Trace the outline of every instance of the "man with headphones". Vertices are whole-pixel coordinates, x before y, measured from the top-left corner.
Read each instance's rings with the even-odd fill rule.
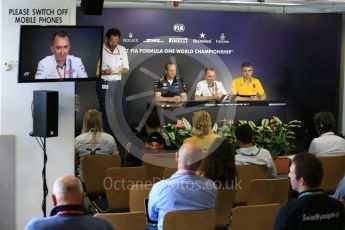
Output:
[[[318,157],[324,156],[328,156],[345,155],[345,142],[344,138],[336,135],[333,131],[335,127],[335,120],[333,114],[330,112],[317,112],[314,117],[314,122],[316,130],[320,136],[318,138],[314,138],[311,143],[309,149],[309,153],[311,153]]]

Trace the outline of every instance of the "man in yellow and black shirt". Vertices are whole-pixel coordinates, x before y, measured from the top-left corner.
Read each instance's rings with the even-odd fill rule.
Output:
[[[246,62],[241,65],[242,75],[242,76],[237,78],[233,80],[231,87],[231,95],[236,96],[236,100],[265,100],[267,97],[263,88],[259,80],[253,77],[253,66],[250,62]]]

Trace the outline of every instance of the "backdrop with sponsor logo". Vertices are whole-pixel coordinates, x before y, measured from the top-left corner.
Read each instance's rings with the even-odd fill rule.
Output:
[[[254,65],[254,74],[262,83],[269,99],[281,100],[288,102],[287,119],[299,119],[305,122],[307,127],[311,127],[312,116],[316,111],[327,110],[337,114],[340,52],[340,36],[341,16],[337,14],[292,14],[244,13],[182,10],[138,9],[103,9],[103,16],[87,16],[77,9],[77,25],[104,25],[104,31],[113,27],[120,28],[122,35],[121,44],[127,48],[130,65],[130,71],[128,75],[123,77],[124,91],[126,97],[128,109],[128,118],[132,124],[138,124],[143,119],[143,115],[152,101],[154,81],[164,74],[164,64],[169,61],[177,63],[177,72],[184,80],[187,86],[189,98],[193,99],[196,83],[201,81],[204,67],[214,67],[217,71],[217,79],[223,82],[228,92],[233,78],[241,75],[240,65],[247,60]],[[97,106],[93,83],[78,82],[76,86],[76,92],[80,97],[80,112],[77,116],[77,134],[81,121],[83,112],[90,107]],[[180,110],[179,116],[183,116],[183,110]]]

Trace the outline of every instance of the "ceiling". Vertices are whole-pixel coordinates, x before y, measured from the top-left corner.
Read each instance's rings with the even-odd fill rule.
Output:
[[[160,8],[183,9],[218,10],[225,11],[266,12],[279,13],[322,13],[345,12],[345,0],[179,0],[175,1],[169,0],[164,1],[158,0],[138,0],[132,1],[110,0],[104,0],[104,7],[133,8]],[[80,5],[80,0],[76,2]]]

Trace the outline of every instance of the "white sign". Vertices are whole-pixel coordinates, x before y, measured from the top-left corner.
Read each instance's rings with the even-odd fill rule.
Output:
[[[34,24],[43,25],[47,24],[52,25],[70,25],[70,8],[61,8],[55,7],[57,8],[35,7],[9,7],[7,12],[8,12],[8,26],[23,25],[32,25]]]

